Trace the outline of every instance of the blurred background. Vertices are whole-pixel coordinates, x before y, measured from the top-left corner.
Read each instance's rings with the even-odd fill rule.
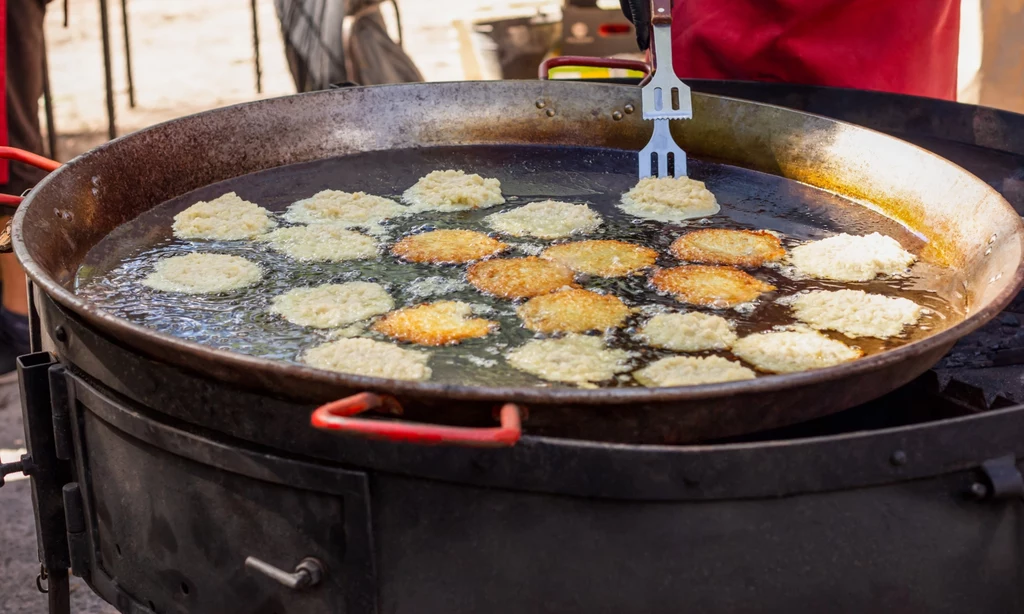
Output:
[[[376,83],[413,80],[441,81],[536,77],[537,64],[546,56],[561,54],[611,56],[636,54],[632,29],[619,10],[618,1],[570,0],[460,0],[456,2],[413,0],[340,2],[327,0],[57,0],[48,4],[46,21],[51,107],[57,157],[64,161],[109,139],[111,110],[117,134],[124,134],[172,118],[234,103],[327,87],[332,82]],[[1024,113],[1024,0],[964,0],[961,21],[960,100]],[[106,10],[112,108],[107,105],[101,10]],[[559,77],[580,77],[580,71],[566,68]],[[609,76],[592,70],[588,76]]]

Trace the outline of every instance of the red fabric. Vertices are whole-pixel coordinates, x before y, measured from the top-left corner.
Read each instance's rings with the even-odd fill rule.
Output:
[[[680,78],[737,79],[855,88],[951,99],[956,97],[960,0],[675,0],[673,11],[673,63]]]
[[[6,146],[8,142],[7,114],[6,103],[6,21],[7,14],[6,7],[6,0],[0,0],[0,146]],[[9,180],[9,168],[7,160],[0,160],[0,184],[7,184]]]

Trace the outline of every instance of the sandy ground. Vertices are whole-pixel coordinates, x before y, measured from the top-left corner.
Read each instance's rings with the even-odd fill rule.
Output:
[[[257,0],[263,94],[256,91],[250,4],[246,1],[214,2],[207,0],[129,0],[129,24],[136,108],[129,107],[123,32],[119,1],[109,0],[113,76],[118,134],[127,133],[159,122],[208,109],[263,98],[291,94],[295,91],[284,57],[281,35],[272,0]],[[46,27],[59,156],[64,161],[105,141],[107,126],[98,0],[75,0],[70,2],[69,27],[64,29],[62,3],[49,4]],[[462,0],[446,4],[444,11],[437,10],[437,4],[426,0],[404,0],[400,2],[406,48],[428,81],[462,80],[465,76],[459,50],[459,36],[452,23],[486,13],[530,13],[542,0]]]

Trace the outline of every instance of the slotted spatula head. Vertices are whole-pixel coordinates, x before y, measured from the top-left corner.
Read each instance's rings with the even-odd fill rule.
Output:
[[[639,178],[652,177],[685,176],[687,172],[686,154],[676,143],[671,135],[668,121],[676,119],[691,119],[693,114],[690,88],[677,78],[673,67],[671,41],[671,0],[652,0],[652,71],[649,79],[642,89],[642,118],[655,122],[651,140],[639,153]]]
[[[653,119],[654,129],[651,140],[639,153],[639,177],[644,178],[653,176],[662,177],[686,176],[687,172],[686,154],[673,139],[670,131],[668,119]]]

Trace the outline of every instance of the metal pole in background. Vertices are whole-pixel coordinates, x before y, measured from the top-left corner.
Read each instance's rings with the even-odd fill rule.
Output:
[[[44,109],[46,125],[48,146],[48,157],[55,160],[58,158],[57,147],[57,140],[54,117],[53,100],[49,75],[47,51],[46,47],[45,36],[44,37],[42,48],[42,61],[43,95]]]
[[[131,47],[129,31],[129,22],[127,4],[127,0],[121,0],[121,8],[123,28],[128,93],[130,108],[135,108],[136,104],[135,99],[133,73],[131,55]]]
[[[101,33],[104,65],[105,77],[106,100],[108,124],[108,137],[112,139],[116,138],[115,110],[115,106],[112,77],[111,62],[110,35],[108,17],[108,5],[107,0],[99,0]]]
[[[256,80],[256,89],[257,93],[262,93],[262,79],[260,53],[260,44],[258,26],[258,13],[257,0],[251,0],[252,21],[253,33],[254,56]]]

